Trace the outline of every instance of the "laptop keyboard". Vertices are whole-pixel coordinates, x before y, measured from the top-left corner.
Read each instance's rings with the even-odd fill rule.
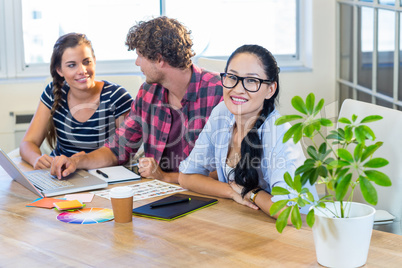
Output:
[[[46,171],[42,173],[36,173],[26,174],[28,178],[33,185],[41,190],[49,190],[56,189],[73,186],[74,185],[70,182],[66,180],[60,180],[55,177],[51,176],[49,172],[47,171]]]

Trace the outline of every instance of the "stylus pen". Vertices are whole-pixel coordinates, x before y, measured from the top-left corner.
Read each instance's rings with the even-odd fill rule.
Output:
[[[108,175],[100,170],[96,170],[96,172],[106,178],[108,178]]]
[[[186,198],[182,199],[174,201],[162,203],[157,203],[150,206],[152,208],[156,208],[158,207],[170,205],[179,203],[188,202],[192,199],[190,198]]]

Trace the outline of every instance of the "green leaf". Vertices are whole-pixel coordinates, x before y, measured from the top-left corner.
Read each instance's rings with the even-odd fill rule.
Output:
[[[319,151],[320,154],[325,155],[327,151],[327,146],[325,142],[323,142],[320,146],[318,151]]]
[[[310,93],[306,98],[306,107],[309,114],[312,114],[314,109],[315,101],[315,95],[312,93]]]
[[[326,118],[321,118],[320,120],[320,124],[323,126],[328,127],[333,126],[333,122],[330,120]]]
[[[334,132],[331,131],[331,135],[330,133],[327,137],[327,139],[332,139],[341,141],[342,139],[343,141],[343,137],[338,134],[340,133]]]
[[[378,168],[383,167],[389,164],[388,160],[387,160],[383,158],[374,158],[368,161],[363,165],[364,167],[373,168]]]
[[[293,138],[294,145],[295,144],[297,144],[301,139],[303,135],[302,131],[303,127],[302,129],[302,124],[300,124],[294,133]]]
[[[378,185],[383,186],[391,186],[392,184],[392,183],[389,177],[385,174],[379,171],[373,170],[366,170],[364,172],[368,178],[368,179],[372,181]]]
[[[320,112],[324,105],[324,99],[321,99],[317,104],[317,105],[314,109],[313,116],[315,116]]]
[[[301,192],[302,186],[301,182],[301,178],[300,176],[296,176],[294,179],[294,187],[293,189],[297,191],[299,193]]]
[[[314,163],[312,164],[306,164],[306,161],[305,164],[304,164],[298,168],[296,169],[295,174],[296,175],[302,174],[303,173],[307,171],[312,169],[314,167]],[[310,160],[312,160],[311,158]]]
[[[299,211],[299,207],[295,206],[293,206],[291,217],[291,220],[292,224],[297,228],[295,229],[300,229],[302,225],[302,223],[301,216]]]
[[[315,220],[314,211],[314,209],[310,209],[310,210],[307,215],[306,217],[306,221],[309,227],[312,228],[314,224]]]
[[[301,132],[302,127],[302,123],[298,123],[294,124],[291,128],[290,127],[284,135],[283,139],[283,143],[286,143],[294,134],[294,133],[299,131]]]
[[[352,116],[352,120],[354,123],[357,119],[357,115],[353,114]]]
[[[352,142],[351,141],[353,137],[353,128],[348,126],[346,126],[344,132],[345,130],[345,132],[344,136],[346,141],[348,142]]]
[[[297,204],[299,207],[303,207],[307,205],[308,203],[305,201],[300,197],[298,197],[297,200]]]
[[[361,158],[362,152],[364,148],[365,147],[361,144],[359,144],[355,147],[354,154],[354,159],[357,163],[360,158]]]
[[[315,130],[320,131],[321,127],[320,119],[317,119],[312,122],[312,123],[315,129]]]
[[[360,123],[362,123],[360,124],[367,123],[377,121],[383,119],[383,117],[378,115],[373,115],[365,117]]]
[[[350,173],[349,172],[346,176],[342,177],[339,183],[337,184],[336,189],[336,199],[339,200],[343,200],[349,188],[350,182],[351,182],[352,174]]]
[[[288,207],[280,214],[276,221],[276,228],[279,233],[282,233],[283,229],[286,227],[287,223],[292,207]]]
[[[317,170],[318,176],[325,177],[323,178],[327,177],[328,173],[328,171],[326,167],[321,165],[322,166],[320,166],[315,170]]]
[[[275,121],[275,125],[281,125],[288,122],[299,119],[303,119],[304,118],[300,115],[284,115],[286,116],[282,116]]]
[[[338,120],[339,123],[347,124],[351,124],[352,122],[348,119],[344,117],[340,118]]]
[[[340,148],[342,149],[338,149],[337,152],[338,156],[343,160],[348,161],[346,162],[352,163],[354,162],[353,158],[351,154],[348,150],[344,149]]]
[[[308,154],[311,158],[315,160],[319,159],[318,154],[315,148],[315,147],[310,145],[307,149],[308,150],[306,150]]]
[[[291,102],[293,107],[298,111],[306,115],[308,115],[308,112],[305,104],[303,100],[300,96],[296,96],[292,98]]]
[[[369,204],[376,205],[378,201],[377,191],[376,190],[369,180],[362,176],[359,176],[360,186],[361,191],[364,198]]]
[[[358,127],[361,127],[363,130],[363,134],[364,132],[365,137],[372,141],[375,140],[376,137],[373,131],[372,130],[372,129],[365,125],[363,125]]]
[[[310,124],[305,126],[304,125],[303,132],[307,138],[308,136],[310,139],[313,135],[315,130],[315,128],[314,124]]]
[[[293,181],[291,175],[290,176],[289,172],[286,172],[284,175],[284,180],[288,186],[292,188],[293,190]]]
[[[364,150],[362,154],[361,161],[363,161],[372,155],[376,150],[382,146],[383,142],[378,142],[374,144],[369,146]]]
[[[320,201],[325,201],[323,202],[318,202],[317,206],[321,208],[325,208],[326,206],[324,202],[331,200],[332,200],[333,196],[332,198],[332,195],[327,195],[325,196],[321,198],[320,197]]]
[[[270,209],[270,215],[273,216],[275,215],[282,209],[287,205],[288,201],[289,200],[280,200],[272,204],[271,208]]]
[[[314,197],[312,193],[308,191],[307,194],[307,199],[312,202],[314,202]]]
[[[366,138],[366,134],[364,130],[363,126],[358,126],[360,127],[356,127],[355,131],[355,135],[356,139],[359,143],[364,143]]]
[[[301,192],[299,193],[301,194],[305,194],[309,192],[309,189],[307,188],[302,188]]]
[[[307,180],[309,181],[311,185],[314,185],[316,182],[318,178],[318,173],[317,173],[315,168],[313,168],[308,171],[302,174],[301,181],[303,185],[307,182]]]
[[[276,186],[272,188],[271,195],[286,195],[290,194],[289,190],[286,189],[279,186]]]

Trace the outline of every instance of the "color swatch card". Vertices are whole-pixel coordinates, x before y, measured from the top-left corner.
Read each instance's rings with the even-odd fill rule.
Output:
[[[179,192],[186,191],[185,189],[177,185],[164,182],[157,180],[152,180],[154,181],[141,182],[127,186],[132,188],[134,192],[133,201],[141,200],[154,197],[166,195]],[[110,199],[109,194],[110,190],[109,189],[103,190],[91,192],[98,196],[105,198]]]
[[[99,223],[111,220],[114,218],[112,209],[102,208],[86,208],[71,212],[66,212],[60,213],[57,217],[57,219],[63,222],[69,223],[72,224],[90,224]]]

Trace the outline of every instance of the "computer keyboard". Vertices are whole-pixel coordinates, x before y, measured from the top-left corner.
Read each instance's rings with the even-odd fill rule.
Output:
[[[59,180],[55,177],[54,177],[47,171],[46,171],[42,173],[36,173],[28,174],[27,176],[31,183],[36,187],[42,190],[49,190],[67,187],[73,186],[74,185],[70,182],[66,180]]]

